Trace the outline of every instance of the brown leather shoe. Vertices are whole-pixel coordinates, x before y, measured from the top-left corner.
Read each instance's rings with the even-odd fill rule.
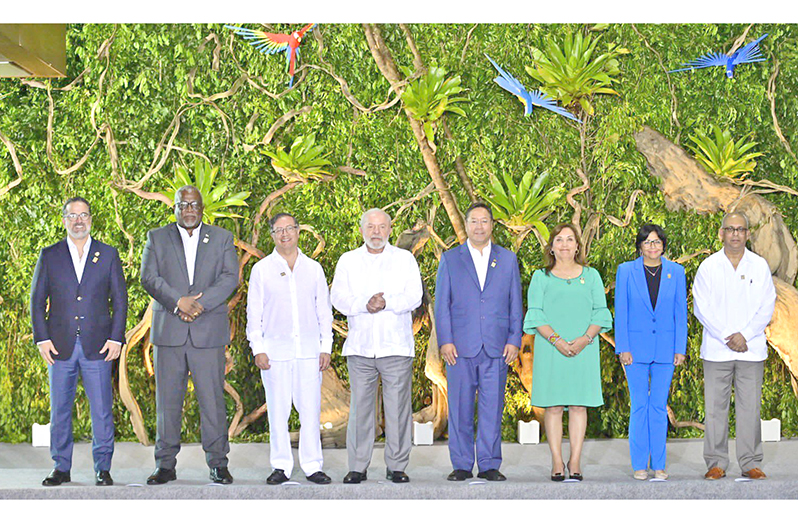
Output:
[[[704,478],[708,480],[718,480],[726,476],[726,474],[724,470],[718,467],[713,467],[705,474]]]
[[[767,477],[761,469],[757,468],[754,468],[742,473],[742,476],[749,478],[754,480],[767,479]]]

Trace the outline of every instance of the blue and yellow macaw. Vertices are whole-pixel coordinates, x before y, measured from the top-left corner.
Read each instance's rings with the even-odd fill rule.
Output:
[[[582,123],[581,121],[564,108],[557,106],[556,101],[548,97],[541,90],[529,91],[515,78],[504,70],[486,54],[485,55],[501,75],[493,79],[499,86],[515,95],[524,105],[525,109],[524,115],[527,116],[533,112],[533,106],[537,106],[554,112],[572,120]]]
[[[738,64],[764,61],[767,59],[762,56],[759,47],[759,42],[769,35],[766,34],[743,47],[731,55],[720,53],[709,53],[693,61],[682,64],[687,67],[667,72],[672,73],[716,66],[726,67],[726,76],[731,79],[733,76],[734,69]]]
[[[290,77],[289,88],[292,87],[293,83],[296,61],[299,55],[299,47],[306,32],[313,29],[317,24],[312,23],[290,34],[281,34],[269,33],[259,30],[254,30],[233,26],[224,25],[227,28],[233,30],[239,35],[248,40],[254,40],[249,44],[255,46],[260,51],[267,54],[273,54],[279,52],[286,52],[288,67],[288,73]]]

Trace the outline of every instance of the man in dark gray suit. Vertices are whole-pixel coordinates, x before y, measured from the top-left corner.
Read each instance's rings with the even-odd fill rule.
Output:
[[[141,274],[141,284],[154,299],[151,338],[154,347],[156,390],[157,433],[155,448],[156,470],[146,479],[149,485],[163,484],[175,479],[176,456],[179,451],[183,405],[189,371],[200,408],[202,445],[213,483],[230,484],[234,481],[227,467],[229,449],[224,391],[225,346],[231,341],[226,300],[238,286],[238,264],[232,234],[225,229],[202,223],[204,206],[201,193],[194,186],[183,186],[175,194],[175,214],[177,223],[149,231],[143,255]]]

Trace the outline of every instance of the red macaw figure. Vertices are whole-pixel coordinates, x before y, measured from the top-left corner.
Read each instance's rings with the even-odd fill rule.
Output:
[[[269,33],[259,30],[254,30],[233,26],[224,26],[227,28],[235,31],[238,35],[243,36],[246,40],[251,40],[250,45],[256,46],[257,49],[267,54],[273,54],[279,52],[285,52],[288,64],[288,73],[290,77],[289,89],[293,84],[296,62],[299,55],[299,47],[306,32],[313,29],[317,24],[311,23],[299,30],[295,31],[290,34],[281,34]]]

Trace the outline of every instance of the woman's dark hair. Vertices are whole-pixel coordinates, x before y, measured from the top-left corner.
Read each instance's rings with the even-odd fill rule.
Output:
[[[655,232],[662,242],[663,252],[664,252],[667,246],[667,237],[663,229],[658,225],[650,223],[646,223],[639,228],[635,242],[635,247],[637,256],[641,256],[641,244],[647,239],[651,232]]]
[[[577,246],[577,250],[574,257],[574,261],[578,264],[583,266],[587,266],[585,255],[580,235],[575,226],[569,223],[561,223],[554,227],[550,233],[548,242],[544,249],[544,259],[546,263],[544,270],[547,276],[554,267],[556,263],[556,258],[552,253],[554,240],[557,235],[561,233],[565,229],[569,229],[573,232]]]

